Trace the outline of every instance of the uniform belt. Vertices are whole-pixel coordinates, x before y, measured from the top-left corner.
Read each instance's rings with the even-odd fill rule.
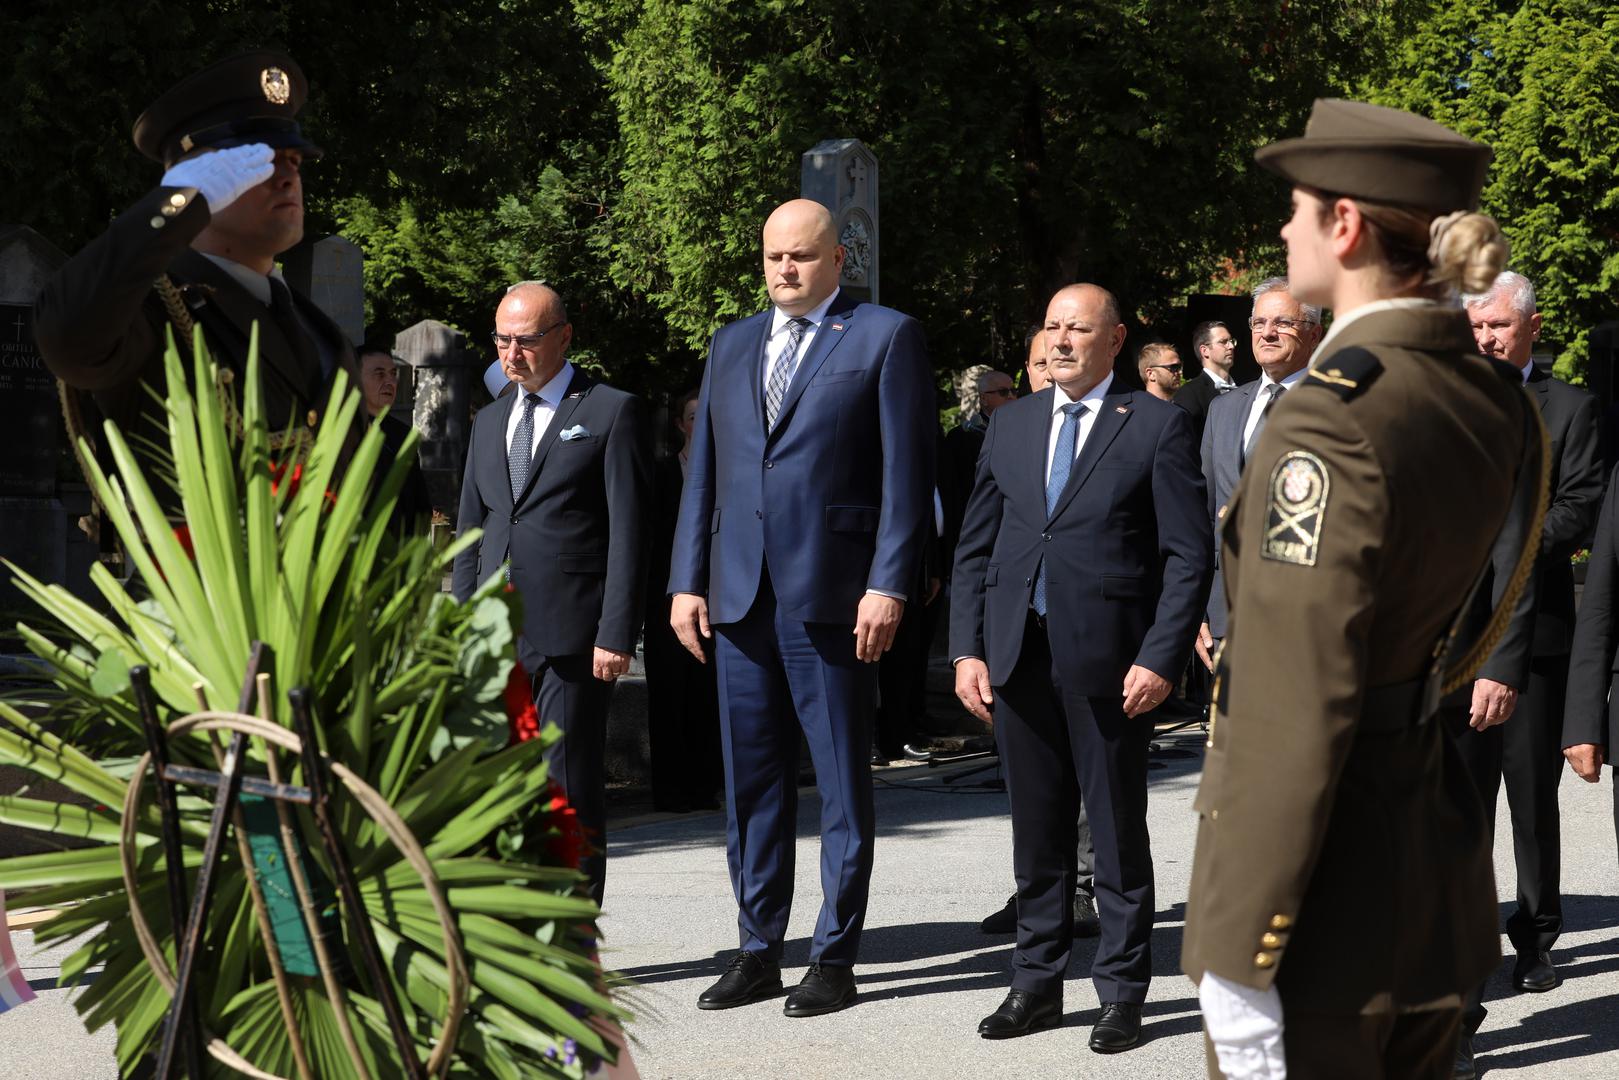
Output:
[[[1442,679],[1438,672],[1432,672],[1418,678],[1371,688],[1364,695],[1357,733],[1378,735],[1397,733],[1420,726],[1437,713]]]

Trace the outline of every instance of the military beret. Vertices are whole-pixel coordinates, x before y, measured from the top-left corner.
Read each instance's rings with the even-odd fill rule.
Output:
[[[1283,140],[1256,150],[1256,163],[1294,183],[1338,195],[1445,211],[1476,209],[1492,153],[1489,147],[1459,135],[1432,120],[1400,110],[1340,99],[1316,99],[1303,137]]]
[[[168,166],[198,148],[221,149],[261,142],[277,149],[296,148],[312,159],[323,152],[304,137],[295,118],[307,98],[308,83],[301,69],[290,56],[275,51],[259,50],[233,56],[186,77],[145,109],[134,125],[133,141],[142,154]]]

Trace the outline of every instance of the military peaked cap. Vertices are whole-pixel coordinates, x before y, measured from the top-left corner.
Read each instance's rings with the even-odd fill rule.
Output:
[[[1487,146],[1464,137],[1435,122],[1410,112],[1342,99],[1316,99],[1303,137],[1276,142],[1255,151],[1256,163],[1294,183],[1338,195],[1444,211],[1476,210],[1492,152]]]
[[[301,69],[291,57],[277,51],[261,50],[235,55],[188,76],[157,99],[138,117],[133,130],[134,144],[144,155],[168,166],[198,148],[221,149],[261,142],[276,149],[297,148],[307,157],[319,157],[322,151],[304,137],[295,118],[308,95],[308,83]]]

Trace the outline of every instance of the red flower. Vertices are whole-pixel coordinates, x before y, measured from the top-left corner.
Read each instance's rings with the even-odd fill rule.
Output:
[[[545,808],[544,812],[551,817],[554,831],[548,846],[548,852],[560,865],[573,869],[578,869],[586,846],[586,840],[575,809],[569,806],[562,789],[552,782],[550,786],[551,797]]]
[[[196,558],[193,543],[188,525],[182,524],[174,527],[174,536],[182,547],[186,554],[193,562]]]
[[[510,727],[509,746],[538,737],[541,728],[540,719],[532,697],[530,677],[519,660],[512,667],[503,696],[504,704]]]
[[[296,495],[301,480],[302,464],[301,461],[294,464],[291,475],[288,479],[288,498]],[[285,470],[285,463],[271,463],[269,467],[272,480],[271,490],[273,495],[278,494],[280,481]]]

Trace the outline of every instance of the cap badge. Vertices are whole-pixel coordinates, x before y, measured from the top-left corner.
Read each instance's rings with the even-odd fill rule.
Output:
[[[291,87],[290,80],[286,72],[280,68],[272,66],[261,70],[260,83],[265,99],[274,105],[285,105],[291,97]]]

